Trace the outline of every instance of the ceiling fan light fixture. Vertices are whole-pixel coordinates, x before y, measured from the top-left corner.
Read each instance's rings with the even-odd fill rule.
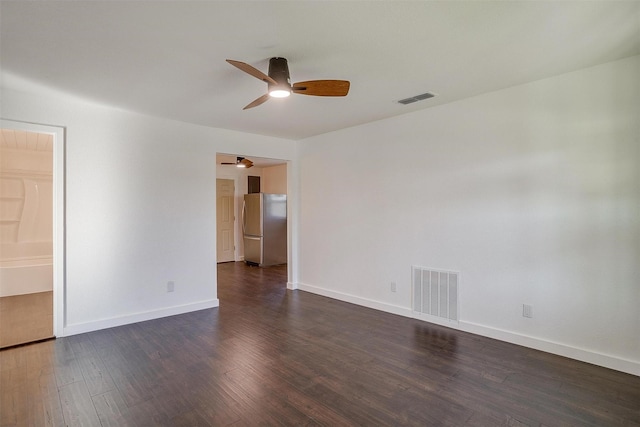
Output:
[[[269,95],[274,98],[284,98],[289,97],[291,93],[291,89],[289,88],[277,87],[274,88],[269,90]]]
[[[312,80],[299,82],[291,84],[287,60],[280,57],[272,57],[269,61],[269,70],[267,75],[246,63],[239,61],[227,59],[227,62],[244,72],[268,84],[268,88],[267,92],[250,103],[242,109],[245,110],[256,107],[263,104],[271,98],[284,98],[289,97],[292,93],[306,95],[318,96],[339,97],[345,96],[349,93],[350,82],[345,80]]]
[[[246,168],[245,158],[243,157],[237,157],[236,163],[236,167],[241,168]]]
[[[269,77],[275,81],[275,84],[271,83],[269,84],[268,91],[269,95],[274,98],[285,98],[290,96],[292,90],[291,87],[287,59],[275,57],[270,59],[269,66]]]

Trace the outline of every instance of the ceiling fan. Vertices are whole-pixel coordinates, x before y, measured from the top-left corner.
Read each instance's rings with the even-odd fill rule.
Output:
[[[259,79],[268,84],[268,92],[255,100],[243,108],[244,110],[258,106],[267,101],[270,97],[281,98],[288,97],[292,92],[298,94],[317,96],[347,96],[350,86],[350,82],[345,80],[315,80],[299,82],[291,84],[287,60],[284,58],[275,57],[270,59],[268,76],[250,65],[243,62],[226,59],[227,62],[245,72]]]
[[[249,168],[253,166],[253,162],[243,157],[237,157],[237,159],[235,163],[231,162],[222,162],[221,165],[234,165],[240,168]]]

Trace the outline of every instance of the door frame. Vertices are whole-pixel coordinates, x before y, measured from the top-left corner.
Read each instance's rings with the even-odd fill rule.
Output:
[[[300,187],[300,175],[299,166],[296,160],[291,158],[285,158],[278,156],[268,156],[249,153],[245,153],[246,157],[252,157],[275,158],[283,160],[287,166],[287,288],[291,290],[299,289],[299,252],[298,235],[300,211],[299,201]],[[240,191],[239,181],[240,177],[234,174],[223,172],[216,163],[216,178],[229,179],[234,179],[236,197],[235,202],[236,224],[240,217],[241,202],[240,198],[244,196]],[[244,257],[239,257],[239,245],[242,240],[242,233],[236,228],[235,238],[236,240],[236,261],[243,261]],[[215,153],[235,156],[232,150]]]
[[[26,131],[50,135],[53,137],[53,335],[57,337],[64,337],[64,328],[66,321],[65,301],[66,265],[65,203],[65,127],[48,125],[4,119],[0,119],[0,128]]]

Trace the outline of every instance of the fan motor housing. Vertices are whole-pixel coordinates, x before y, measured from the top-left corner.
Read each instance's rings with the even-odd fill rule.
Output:
[[[270,59],[269,64],[269,68],[268,75],[274,80],[278,83],[278,86],[282,86],[291,87],[289,70],[286,58],[275,57]],[[270,88],[272,86],[270,83]]]

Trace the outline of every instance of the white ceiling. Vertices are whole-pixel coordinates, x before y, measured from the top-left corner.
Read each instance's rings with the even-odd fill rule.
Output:
[[[123,1],[1,1],[1,62],[3,83],[23,90],[33,86],[64,92],[117,107],[181,121],[296,140],[556,75],[620,58],[640,54],[640,1],[578,1],[441,1],[437,2],[363,1],[255,1],[181,1],[143,2]],[[287,57],[293,82],[314,79],[350,79],[352,88],[347,98],[329,98],[295,95],[242,112],[244,106],[267,91],[265,84],[224,62],[229,58],[246,62],[266,73],[270,56]],[[428,91],[438,94],[436,98],[405,106],[395,101]]]

